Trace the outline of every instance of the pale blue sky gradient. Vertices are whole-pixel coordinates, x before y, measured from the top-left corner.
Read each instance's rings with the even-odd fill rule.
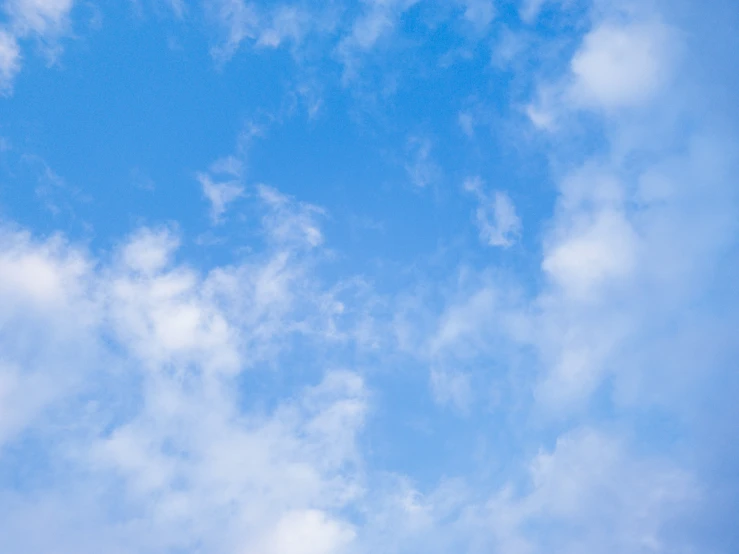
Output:
[[[648,554],[733,554],[739,550],[738,292],[739,160],[739,10],[730,0],[399,0],[251,2],[247,0],[0,0],[0,552],[243,554]]]

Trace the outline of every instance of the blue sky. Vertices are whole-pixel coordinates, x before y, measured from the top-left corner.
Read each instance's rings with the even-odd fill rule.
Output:
[[[739,551],[738,406],[739,233],[738,11],[730,0],[399,0],[250,2],[246,0],[0,0],[0,549],[3,553],[426,554],[733,553]]]

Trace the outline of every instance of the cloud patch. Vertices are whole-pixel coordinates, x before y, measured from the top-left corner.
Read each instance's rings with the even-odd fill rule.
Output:
[[[475,222],[479,231],[480,239],[485,245],[506,248],[512,246],[519,238],[522,228],[522,223],[516,212],[515,207],[508,194],[502,191],[496,191],[490,194],[485,191],[483,181],[478,178],[470,178],[464,182],[464,189],[476,197],[478,204],[475,214]]]

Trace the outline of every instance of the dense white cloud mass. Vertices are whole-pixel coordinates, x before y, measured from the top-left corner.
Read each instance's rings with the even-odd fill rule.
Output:
[[[573,80],[570,93],[576,102],[608,109],[638,105],[649,99],[665,85],[670,72],[671,57],[675,55],[675,47],[671,42],[671,30],[665,25],[658,22],[640,22],[623,25],[606,21],[600,24],[585,36],[581,47],[572,58],[571,65]]]
[[[141,229],[124,243],[109,265],[92,261],[89,255],[57,238],[38,242],[22,231],[4,230],[0,255],[3,333],[1,446],[31,426],[57,438],[45,446],[45,454],[75,467],[39,499],[28,496],[3,519],[0,543],[6,552],[63,545],[64,551],[115,551],[148,552],[204,546],[211,552],[285,552],[319,554],[337,552],[356,536],[352,525],[334,513],[362,493],[361,465],[353,441],[365,418],[367,398],[362,378],[346,370],[327,371],[322,381],[267,411],[242,411],[235,379],[246,368],[276,354],[267,352],[307,314],[295,315],[294,286],[306,289],[292,251],[302,239],[310,246],[317,240],[308,215],[286,198],[265,190],[267,232],[277,240],[274,255],[258,264],[216,269],[205,277],[172,261],[179,242],[169,229]],[[61,505],[68,477],[86,475],[78,497]],[[25,519],[46,509],[60,528],[31,529],[46,522]],[[103,387],[105,401],[88,403],[80,399]],[[124,493],[99,515],[88,502],[108,507],[113,489]],[[75,529],[76,539],[66,536],[66,528]],[[59,418],[67,423],[57,429]]]
[[[594,26],[585,35],[569,62],[569,71],[553,82],[540,86],[538,99],[526,110],[533,123],[538,127],[551,130],[572,111],[583,110],[602,111],[614,118],[618,110],[647,108],[673,80],[676,65],[684,47],[679,31],[661,20],[657,14],[629,8],[619,9],[620,4],[616,3],[611,10],[596,11]]]

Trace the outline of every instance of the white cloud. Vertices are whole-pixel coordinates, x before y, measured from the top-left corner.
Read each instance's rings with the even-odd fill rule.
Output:
[[[351,33],[345,40],[345,45],[362,50],[368,50],[374,47],[379,40],[393,30],[403,12],[415,4],[418,0],[371,0],[366,3],[365,12],[353,24]]]
[[[534,22],[545,4],[548,0],[522,0],[519,10],[519,15],[523,21],[530,24]]]
[[[136,272],[140,272],[147,275],[151,275],[160,272],[170,264],[173,254],[179,245],[179,240],[171,231],[164,229],[156,231],[149,229],[141,229],[129,238],[122,251],[122,260],[126,267]]]
[[[726,197],[731,181],[726,164],[733,158],[718,142],[699,140],[678,156],[668,155],[636,176],[619,176],[616,167],[590,163],[561,180],[557,214],[545,239],[542,268],[549,281],[536,300],[533,338],[543,365],[536,398],[544,405],[566,411],[580,409],[609,377],[617,390],[630,390],[628,397],[646,399],[668,394],[658,383],[671,382],[669,395],[686,395],[691,383],[701,379],[707,369],[682,348],[711,340],[692,325],[696,318],[724,318],[712,314],[714,309],[706,305],[700,313],[685,309],[711,289],[714,276],[731,242],[733,202]],[[655,344],[675,343],[673,347],[664,349],[662,362],[654,351]],[[672,353],[677,349],[684,353],[677,360]],[[670,329],[661,326],[661,322],[672,321]],[[725,350],[726,346],[709,348]]]
[[[482,31],[486,30],[494,19],[496,14],[495,6],[492,0],[460,0],[464,8],[464,12],[463,16],[465,20],[472,24],[478,31]]]
[[[269,25],[262,29],[256,45],[275,48],[278,47],[287,40],[291,40],[295,43],[299,43],[311,26],[311,15],[294,6],[279,6],[271,16],[271,21]]]
[[[689,317],[683,311],[715,285],[711,275],[727,251],[732,227],[728,222],[735,202],[727,197],[732,178],[727,167],[734,156],[725,150],[724,134],[709,126],[692,99],[694,83],[681,74],[681,54],[688,36],[663,22],[663,18],[645,6],[631,11],[602,6],[591,13],[594,23],[559,78],[554,77],[540,85],[529,113],[535,124],[549,131],[559,193],[554,215],[544,234],[541,268],[547,283],[534,300],[529,340],[536,348],[542,365],[535,393],[538,404],[567,412],[583,413],[606,381],[612,384],[620,398],[657,398],[660,381],[673,383],[669,394],[673,399],[684,395],[705,368],[686,353],[684,361],[677,361],[670,348],[663,350],[664,361],[659,362],[651,344],[682,343],[691,332],[698,343],[709,340],[688,321],[695,317],[713,319],[713,307]],[[605,129],[592,151],[582,147],[583,131],[594,131],[577,119],[580,110],[589,111],[589,118]],[[668,365],[681,378],[674,379],[666,374]],[[664,320],[675,323],[670,330],[660,327]],[[638,351],[652,353],[640,362]]]
[[[304,203],[296,203],[293,199],[266,185],[258,185],[257,191],[260,198],[271,210],[262,220],[269,233],[270,238],[280,244],[305,245],[312,247],[319,246],[323,241],[323,235],[316,222],[316,217],[324,213],[322,209],[316,206]]]
[[[701,506],[701,497],[692,477],[662,458],[638,456],[621,436],[588,427],[582,427],[559,436],[552,450],[541,450],[529,460],[521,477],[491,494],[463,481],[450,480],[424,494],[402,479],[388,485],[372,508],[360,552],[417,551],[439,554],[448,552],[538,554],[553,552],[572,554],[597,551],[606,554],[632,552],[691,551],[674,527],[692,516]]]
[[[56,55],[56,41],[69,31],[70,24],[69,17],[74,5],[74,0],[6,0],[2,7],[3,11],[7,14],[7,20],[5,28],[0,28],[0,93],[11,93],[14,79],[21,69],[22,54],[17,40],[33,36],[41,40],[48,48],[47,54]]]
[[[580,6],[584,5],[590,7],[598,6],[598,0],[593,2],[579,3],[574,0],[518,0],[519,8],[518,12],[521,20],[528,25],[535,25],[545,7],[555,7],[562,10],[567,10],[575,6]]]
[[[225,174],[237,178],[241,177],[243,173],[243,162],[238,158],[234,156],[227,156],[218,159],[210,165],[210,171],[215,174]],[[255,129],[251,125],[243,134],[240,140],[244,143],[241,147],[242,150],[248,147],[251,140],[260,134],[260,129]]]
[[[671,30],[664,24],[657,22],[634,22],[627,24],[607,22],[598,25],[586,35],[580,48],[572,58],[571,69],[573,80],[569,93],[574,102],[582,106],[611,109],[641,105],[653,97],[668,82],[675,48]]]
[[[39,241],[20,231],[6,229],[0,237],[0,436],[0,448],[35,433],[47,433],[35,460],[52,459],[61,472],[35,494],[11,500],[12,491],[0,490],[0,543],[6,551],[115,552],[151,552],[205,547],[210,552],[339,554],[355,540],[356,530],[339,512],[363,494],[361,460],[354,442],[364,423],[368,400],[364,380],[353,372],[321,369],[316,385],[299,387],[267,409],[245,402],[238,378],[247,367],[278,363],[291,334],[302,333],[310,340],[319,340],[327,295],[306,276],[299,261],[305,246],[317,246],[320,233],[311,218],[317,208],[301,205],[271,189],[262,189],[265,233],[273,238],[267,251],[233,266],[217,267],[205,275],[174,260],[179,238],[170,230],[139,229],[119,247],[109,261],[94,258],[57,237]],[[67,494],[68,483],[74,483],[75,495]]]
[[[334,17],[329,6],[325,9],[308,10],[305,6],[283,4],[265,7],[256,3],[243,0],[206,0],[206,10],[211,20],[221,29],[223,37],[220,44],[212,49],[213,54],[221,63],[231,58],[245,41],[252,41],[254,46],[265,48],[278,48],[289,44],[295,47],[300,46],[310,33],[326,34],[332,32],[335,26]]]
[[[343,550],[345,546],[353,541],[355,534],[349,525],[331,520],[322,512],[315,510],[307,510],[300,512],[292,512],[287,514],[280,520],[272,533],[258,549],[253,550],[253,554],[331,554]]]
[[[253,39],[257,36],[259,27],[259,17],[254,5],[248,4],[243,0],[212,0],[206,3],[206,10],[210,17],[223,29],[225,36],[223,44],[213,49],[213,55],[224,61],[230,59],[245,39]]]
[[[21,57],[20,52],[20,48],[14,35],[4,30],[0,30],[0,92],[7,92],[11,89],[14,78],[20,70],[20,63]]]
[[[126,485],[130,501],[141,508],[171,547],[204,544],[218,552],[294,552],[298,554],[333,554],[355,537],[351,526],[330,513],[353,499],[359,491],[350,467],[353,449],[342,438],[351,442],[363,420],[362,385],[327,389],[327,383],[355,380],[351,375],[329,374],[324,382],[296,403],[285,402],[267,417],[239,414],[229,386],[197,373],[191,376],[195,389],[166,376],[150,380],[143,413],[102,440],[91,451],[96,471],[120,476]],[[325,427],[324,419],[341,417],[341,435],[335,435],[333,426]],[[338,456],[324,456],[328,448]]]
[[[53,237],[45,242],[36,241],[27,233],[3,228],[0,232],[0,325],[4,332],[0,335],[0,448],[0,457],[4,445],[15,438],[38,419],[50,405],[80,385],[81,372],[76,369],[96,359],[98,346],[92,329],[99,317],[99,304],[90,281],[92,265],[81,251],[69,247],[61,237]]]
[[[544,258],[542,266],[549,276],[571,296],[577,298],[590,297],[598,287],[614,280],[628,278],[636,267],[638,239],[633,229],[622,213],[615,211],[603,211],[588,217],[583,217],[584,221],[575,221],[563,240],[553,245]]]
[[[132,234],[111,256],[96,256],[57,237],[38,239],[15,229],[0,233],[0,443],[2,457],[14,444],[33,449],[35,464],[53,460],[55,473],[29,490],[0,492],[0,550],[11,552],[139,553],[203,549],[213,553],[324,554],[416,551],[485,553],[684,552],[695,550],[680,537],[680,511],[699,507],[692,478],[673,463],[638,452],[654,445],[630,447],[625,437],[586,427],[561,435],[554,446],[533,456],[523,479],[491,495],[488,476],[413,488],[404,477],[373,477],[386,487],[372,487],[357,442],[370,406],[365,381],[355,372],[314,367],[327,359],[325,346],[356,334],[342,325],[341,313],[373,316],[337,299],[341,285],[326,291],[309,267],[323,241],[319,210],[263,185],[256,187],[267,249],[204,273],[177,260],[178,236],[169,229],[142,229]],[[651,74],[650,62],[618,65],[633,54],[632,24],[597,24],[574,58],[557,101],[607,112],[608,143],[593,162],[557,161],[580,167],[560,178],[554,218],[543,231],[542,288],[524,300],[504,280],[462,269],[453,293],[434,303],[419,293],[416,312],[402,304],[394,321],[367,324],[369,341],[429,363],[431,388],[438,402],[471,411],[477,385],[498,372],[523,390],[525,408],[505,415],[527,419],[532,388],[535,417],[542,405],[566,411],[582,409],[606,380],[614,389],[612,410],[617,413],[629,401],[667,397],[666,408],[683,414],[678,397],[697,404],[698,382],[725,385],[714,359],[736,351],[732,305],[711,306],[723,290],[714,284],[730,275],[717,269],[733,263],[736,243],[735,147],[711,130],[684,141],[660,130],[639,135],[628,121],[613,117],[622,108],[648,104],[661,111],[660,93],[668,80],[645,78],[646,92],[635,89],[631,76]],[[514,241],[521,225],[508,196],[485,193],[479,180],[467,184],[481,203],[476,215],[483,242],[504,246]],[[317,356],[301,353],[289,364],[297,373],[278,377],[285,388],[256,406],[250,399],[270,378],[250,378],[263,364],[279,371],[295,337],[320,342]],[[421,141],[408,170],[421,187],[430,181],[423,164],[431,160]],[[539,359],[517,365],[509,350],[522,344]],[[224,158],[211,171],[240,176],[239,162]],[[266,37],[265,46],[295,35],[288,29]],[[380,17],[377,39],[366,29],[370,48],[386,34]],[[626,69],[635,70],[613,84],[609,80]],[[601,60],[616,73],[603,76]],[[403,304],[403,294],[386,301]]]
[[[472,387],[469,375],[461,371],[435,369],[430,372],[431,389],[435,400],[438,404],[444,406],[449,405],[458,411],[464,414],[469,412],[473,399]]]
[[[470,138],[474,137],[475,131],[475,121],[473,116],[468,112],[460,112],[458,115],[458,123],[460,127],[466,136]]]
[[[491,58],[491,63],[496,67],[502,69],[513,69],[515,65],[526,53],[530,45],[531,37],[521,32],[515,32],[508,29],[504,29],[500,37],[493,47]]]
[[[432,154],[432,143],[430,139],[426,137],[409,137],[407,147],[409,154],[410,160],[406,163],[405,168],[413,185],[419,188],[424,188],[436,182],[440,178],[441,170],[437,163],[434,160]]]
[[[663,535],[669,524],[695,506],[697,492],[690,476],[661,460],[640,459],[628,450],[622,439],[592,429],[582,428],[560,437],[553,452],[542,452],[533,459],[530,468],[532,490],[520,499],[512,499],[511,490],[505,491],[489,504],[489,516],[499,547],[506,551],[535,553],[552,551],[571,553],[598,550],[603,552],[648,551],[670,550],[678,545]],[[540,532],[525,532],[524,528],[539,528]],[[555,531],[570,528],[570,533]]]
[[[540,97],[538,102],[533,104],[526,106],[524,111],[531,122],[535,127],[541,130],[552,131],[556,130],[557,126],[556,121],[556,116],[547,96],[540,91]]]
[[[542,130],[556,131],[567,117],[581,110],[603,112],[614,118],[624,110],[643,109],[652,105],[654,100],[674,78],[676,64],[682,48],[678,32],[655,16],[641,13],[628,14],[619,13],[598,18],[570,60],[566,73],[560,78],[539,83],[535,100],[526,106],[525,111],[533,124]]]
[[[245,197],[245,190],[241,183],[244,170],[244,164],[240,159],[234,156],[227,156],[217,160],[211,164],[209,172],[201,172],[197,174],[197,178],[201,185],[204,197],[210,202],[210,218],[213,225],[221,223],[229,205],[240,198]],[[246,134],[243,139],[245,143],[240,149],[245,150],[254,133]]]
[[[153,368],[166,363],[196,363],[209,371],[220,373],[235,373],[240,367],[239,346],[236,342],[235,331],[219,306],[200,290],[201,285],[195,273],[182,268],[166,271],[162,268],[144,276],[136,274],[116,276],[110,283],[110,321],[116,333],[124,339],[131,354],[137,356],[145,366]]]
[[[344,82],[348,81],[354,78],[359,70],[360,58],[368,52],[374,49],[381,43],[392,35],[404,13],[416,4],[419,0],[368,0],[364,5],[364,11],[351,23],[351,30],[340,41],[337,47],[337,53],[344,65]]]
[[[478,206],[475,212],[475,218],[479,231],[481,240],[487,245],[508,248],[514,244],[521,232],[521,223],[511,199],[505,192],[497,191],[491,196],[484,191],[482,181],[478,178],[471,178],[466,181],[464,185],[465,190],[475,195],[478,201]]]
[[[202,187],[204,196],[207,198],[211,205],[210,216],[213,224],[217,224],[221,222],[228,205],[244,195],[244,188],[240,185],[240,181],[236,180],[221,182],[214,182],[209,175],[200,173],[198,177]]]
[[[69,23],[68,18],[74,4],[74,0],[6,0],[5,10],[10,16],[15,32],[22,36],[32,33],[45,37],[52,37],[62,32]]]
[[[496,310],[500,308],[500,300],[497,289],[490,284],[484,283],[483,285],[475,288],[461,300],[448,306],[439,318],[438,326],[429,343],[431,354],[438,355],[450,350],[463,352],[476,350],[472,347],[475,343],[479,344],[488,331],[485,327],[484,323],[488,318],[495,317]]]
[[[42,306],[63,306],[69,301],[68,294],[80,286],[79,282],[88,270],[86,260],[77,252],[66,253],[62,239],[54,238],[44,245],[35,246],[28,234],[14,234],[4,230],[3,235],[5,246],[0,262],[3,278],[0,288],[0,292],[7,296],[7,300],[14,298]]]

